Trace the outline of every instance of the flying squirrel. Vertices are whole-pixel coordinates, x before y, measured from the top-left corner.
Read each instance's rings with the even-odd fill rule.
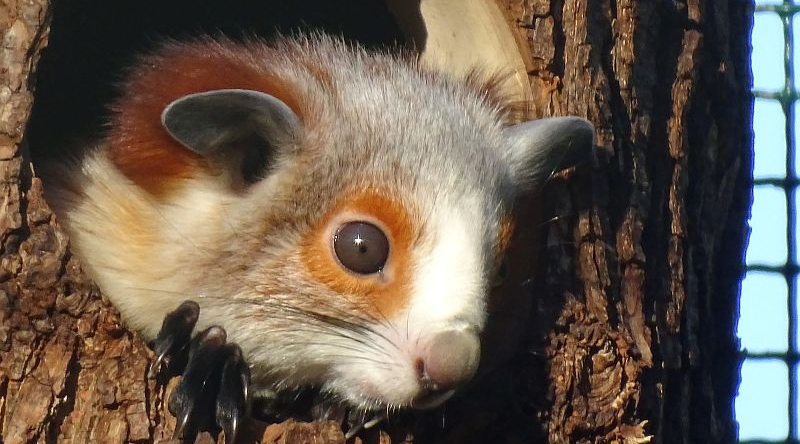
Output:
[[[539,189],[554,171],[592,158],[593,125],[578,116],[542,119],[511,125],[491,78],[455,79],[428,69],[409,56],[368,51],[335,38],[319,35],[240,43],[204,37],[190,42],[169,42],[138,60],[121,84],[121,96],[112,106],[107,133],[77,161],[60,164],[46,184],[48,200],[71,239],[71,248],[128,325],[153,342],[159,364],[181,349],[189,350],[182,381],[169,403],[182,437],[191,435],[201,421],[195,411],[209,384],[216,387],[215,420],[231,443],[251,400],[302,387],[315,387],[324,395],[354,409],[369,412],[436,407],[471,380],[480,362],[482,333],[487,323],[487,299],[514,230],[514,200]]]

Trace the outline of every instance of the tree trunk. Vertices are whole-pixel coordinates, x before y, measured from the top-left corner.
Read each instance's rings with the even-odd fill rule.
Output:
[[[534,116],[581,115],[595,122],[600,150],[594,172],[552,185],[545,199],[562,216],[544,226],[544,241],[528,247],[540,255],[530,326],[511,363],[477,382],[475,390],[441,412],[365,435],[367,440],[431,442],[672,443],[733,443],[737,435],[731,406],[738,382],[739,347],[734,332],[750,199],[751,143],[751,101],[748,38],[753,6],[744,0],[654,2],[650,0],[497,0],[531,57],[527,61],[534,98],[528,107]],[[0,355],[0,441],[7,443],[159,442],[169,440],[175,423],[164,402],[175,381],[146,379],[145,370],[152,355],[139,336],[125,329],[115,311],[81,270],[42,195],[42,186],[23,143],[23,131],[32,107],[32,77],[46,42],[53,9],[45,0],[22,2],[2,0],[0,21],[3,38],[0,93]],[[338,424],[289,422],[279,425],[253,424],[248,442],[344,442]]]
[[[566,298],[542,302],[550,310],[557,306],[557,319],[546,340],[549,375],[547,425],[549,442],[640,442],[644,435],[659,443],[735,443],[736,431],[732,408],[738,382],[739,355],[735,327],[751,193],[751,96],[748,39],[753,7],[746,1],[712,1],[660,2],[627,0],[623,1],[508,1],[508,8],[524,29],[533,54],[531,77],[536,109],[542,114],[575,114],[588,116],[598,128],[599,143],[609,154],[591,181],[593,209],[581,212],[570,236],[556,236],[558,242],[567,241],[570,248],[550,247],[543,262],[550,265],[542,272],[549,287]],[[574,251],[575,261],[563,260]]]

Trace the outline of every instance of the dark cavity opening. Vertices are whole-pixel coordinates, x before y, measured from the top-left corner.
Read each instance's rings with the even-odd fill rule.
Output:
[[[406,43],[393,16],[383,1],[373,0],[146,0],[62,0],[53,3],[49,43],[39,62],[35,80],[35,102],[27,133],[34,160],[43,156],[61,156],[97,140],[107,119],[109,105],[117,95],[116,84],[136,55],[148,51],[165,39],[188,39],[201,35],[224,35],[236,40],[255,36],[268,39],[278,33],[289,35],[294,33],[318,31],[341,36],[369,47],[395,47]]]

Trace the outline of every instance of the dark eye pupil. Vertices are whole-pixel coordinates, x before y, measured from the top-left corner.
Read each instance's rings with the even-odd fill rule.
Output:
[[[360,274],[372,274],[381,271],[387,261],[389,252],[389,242],[382,230],[369,222],[350,222],[340,226],[333,238],[334,251],[340,263],[346,268],[353,272]]]

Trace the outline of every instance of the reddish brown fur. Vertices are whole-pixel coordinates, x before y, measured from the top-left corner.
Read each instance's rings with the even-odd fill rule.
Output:
[[[289,60],[302,66],[330,94],[336,94],[331,76],[324,64],[286,42],[270,46],[259,43],[243,45],[224,40],[207,39],[188,44],[169,44],[154,54],[142,58],[122,85],[123,95],[114,106],[115,112],[110,123],[112,129],[106,140],[111,161],[131,180],[152,194],[160,195],[170,190],[177,180],[191,176],[196,172],[208,167],[201,157],[182,146],[165,131],[161,123],[161,113],[169,103],[188,94],[219,89],[250,89],[267,93],[285,102],[298,116],[307,128],[314,126],[314,110],[308,109],[308,102],[290,79],[281,78],[269,69],[271,65]],[[505,101],[501,93],[502,75],[487,76],[476,70],[466,74],[466,83],[492,103],[501,106]],[[378,64],[372,67],[377,70],[385,68]]]
[[[366,192],[338,204],[325,216],[301,250],[303,263],[315,279],[346,297],[355,296],[354,304],[370,309],[373,315],[390,318],[407,304],[411,290],[412,254],[414,241],[418,238],[419,227],[413,223],[412,213],[400,203],[388,197],[392,193]],[[367,215],[381,222],[390,242],[390,256],[384,272],[376,276],[359,276],[345,270],[337,261],[332,250],[332,240],[327,229],[332,219],[343,212]]]
[[[507,216],[501,220],[499,232],[498,236],[497,247],[498,256],[501,257],[506,253],[513,237],[514,231],[515,226],[514,221],[511,217]]]
[[[160,117],[164,108],[174,100],[188,94],[218,89],[238,88],[262,91],[282,100],[303,120],[306,111],[302,106],[302,98],[290,83],[265,70],[263,60],[274,58],[281,47],[276,49],[253,45],[244,50],[228,42],[203,41],[188,45],[169,45],[156,54],[144,58],[130,74],[123,88],[125,95],[116,103],[111,132],[108,136],[109,157],[125,175],[141,187],[154,194],[161,194],[169,189],[174,180],[191,176],[194,171],[207,167],[202,158],[186,149],[169,136],[162,126]]]
[[[315,78],[318,83],[322,86],[325,91],[331,94],[336,94],[336,91],[332,75],[322,61],[314,58],[308,57],[307,55],[296,61],[303,65],[307,70],[309,74]]]

